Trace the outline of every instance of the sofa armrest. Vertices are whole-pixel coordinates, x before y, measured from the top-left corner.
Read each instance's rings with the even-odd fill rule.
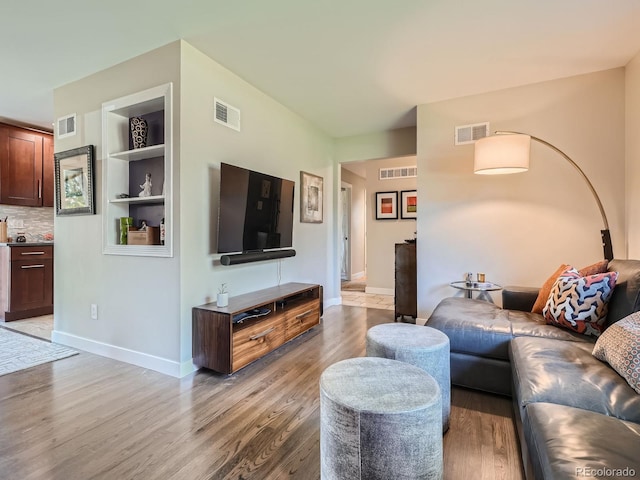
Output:
[[[502,291],[502,298],[503,308],[507,309],[523,311],[531,311],[532,308],[537,298],[540,288],[512,286],[505,286]]]

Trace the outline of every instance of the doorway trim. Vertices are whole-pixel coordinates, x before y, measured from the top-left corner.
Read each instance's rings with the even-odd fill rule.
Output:
[[[339,223],[340,233],[340,274],[341,280],[346,280],[350,282],[352,273],[351,258],[352,245],[351,244],[351,219],[352,197],[352,185],[341,180],[340,199],[340,219]]]

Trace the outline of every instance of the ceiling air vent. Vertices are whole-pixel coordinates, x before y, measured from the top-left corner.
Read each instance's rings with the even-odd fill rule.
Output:
[[[240,131],[240,110],[217,98],[214,98],[215,106],[215,121],[237,131]]]
[[[417,177],[417,167],[413,166],[409,166],[405,167],[385,168],[379,169],[379,180],[387,180],[401,178],[406,178]]]
[[[461,145],[474,143],[478,139],[486,137],[490,134],[489,122],[459,126],[455,127],[455,145]]]
[[[76,113],[59,118],[56,123],[57,138],[60,139],[72,136],[76,134]]]

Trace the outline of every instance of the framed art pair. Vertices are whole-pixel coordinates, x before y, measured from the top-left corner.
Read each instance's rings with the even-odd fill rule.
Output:
[[[417,190],[404,190],[399,192],[396,191],[384,192],[376,192],[376,220],[398,219],[398,210],[400,210],[400,219],[417,219]],[[398,193],[401,195],[399,199]],[[400,199],[400,206],[398,204]]]

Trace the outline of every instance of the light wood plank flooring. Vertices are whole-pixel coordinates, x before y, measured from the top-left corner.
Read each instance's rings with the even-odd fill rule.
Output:
[[[53,328],[53,314],[46,315],[8,322],[0,322],[0,326],[4,328],[48,340],[50,341]]]
[[[320,326],[232,376],[202,371],[183,379],[175,379],[155,372],[87,353],[0,377],[0,479],[118,479],[211,479],[319,479],[319,377],[325,368],[342,359],[364,355],[366,330],[373,325],[393,321],[393,311],[342,306],[328,309]],[[453,389],[451,427],[445,438],[445,479],[522,479],[521,466],[509,399],[461,389]]]

